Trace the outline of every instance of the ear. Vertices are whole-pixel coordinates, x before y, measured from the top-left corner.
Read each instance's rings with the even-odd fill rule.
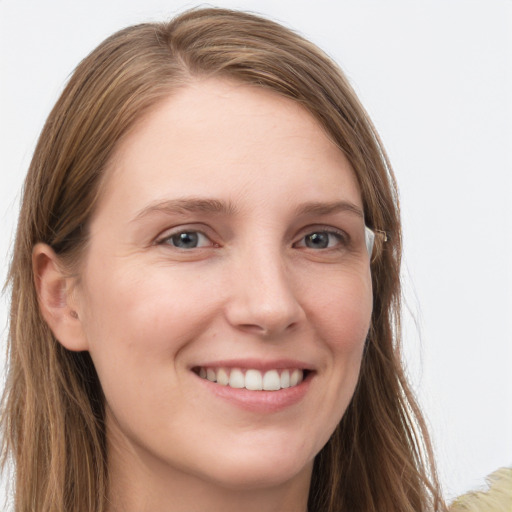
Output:
[[[66,275],[58,257],[51,247],[45,244],[39,243],[33,249],[32,259],[33,269],[40,310],[49,327],[58,341],[67,349],[73,351],[81,351],[88,350],[88,345],[76,301],[76,294],[73,287],[75,279]]]

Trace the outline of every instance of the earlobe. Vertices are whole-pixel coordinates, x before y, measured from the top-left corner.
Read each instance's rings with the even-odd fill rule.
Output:
[[[68,350],[77,351],[87,350],[88,346],[74,295],[71,292],[74,279],[64,274],[59,258],[50,246],[40,243],[34,247],[32,255],[33,270],[39,305],[42,314],[57,340]]]

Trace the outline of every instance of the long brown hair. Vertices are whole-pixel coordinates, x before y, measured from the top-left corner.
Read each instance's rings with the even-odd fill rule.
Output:
[[[88,352],[72,353],[61,346],[44,321],[39,310],[31,259],[33,246],[40,241],[50,245],[70,269],[77,269],[88,240],[88,223],[97,202],[103,171],[119,140],[157,102],[198,77],[219,76],[271,90],[303,105],[317,120],[350,161],[360,184],[367,225],[387,234],[388,242],[380,244],[372,262],[373,314],[358,384],[350,406],[327,444],[316,457],[309,500],[309,512],[417,512],[444,509],[435,473],[426,427],[403,373],[400,350],[400,276],[401,235],[396,185],[386,154],[371,122],[345,77],[335,64],[314,45],[282,26],[254,15],[222,9],[189,10],[168,23],[143,24],[124,29],[109,38],[80,63],[50,115],[40,137],[25,184],[13,258],[8,279],[12,295],[9,340],[9,365],[2,414],[4,464],[11,457],[15,465],[15,506],[17,512],[105,511],[107,507],[108,475],[104,421],[104,396]]]

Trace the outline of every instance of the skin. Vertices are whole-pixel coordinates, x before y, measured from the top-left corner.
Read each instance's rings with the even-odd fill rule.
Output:
[[[352,167],[310,114],[296,103],[265,90],[210,78],[187,85],[151,110],[119,145],[109,165],[101,197],[90,226],[90,240],[77,283],[60,271],[59,261],[48,246],[37,245],[33,256],[43,313],[59,341],[69,349],[90,351],[107,400],[106,418],[111,484],[111,510],[161,512],[224,511],[305,511],[313,461],[343,415],[354,392],[371,315],[372,295],[369,259],[365,246],[361,195]],[[191,368],[233,358],[267,362],[286,358],[305,362],[311,371],[307,389],[298,402],[270,411],[245,409],[212,393]],[[201,231],[200,246],[185,249],[173,246],[172,234]],[[163,201],[216,200],[203,210],[165,209]],[[325,233],[329,247],[308,247],[309,233]],[[324,206],[344,202],[338,210]]]

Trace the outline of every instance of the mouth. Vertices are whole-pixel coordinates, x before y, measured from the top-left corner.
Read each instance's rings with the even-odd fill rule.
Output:
[[[238,389],[246,389],[252,391],[278,391],[282,389],[294,388],[303,382],[308,376],[311,371],[299,368],[271,369],[264,371],[252,368],[203,367],[193,367],[192,371],[201,378],[222,386]]]

